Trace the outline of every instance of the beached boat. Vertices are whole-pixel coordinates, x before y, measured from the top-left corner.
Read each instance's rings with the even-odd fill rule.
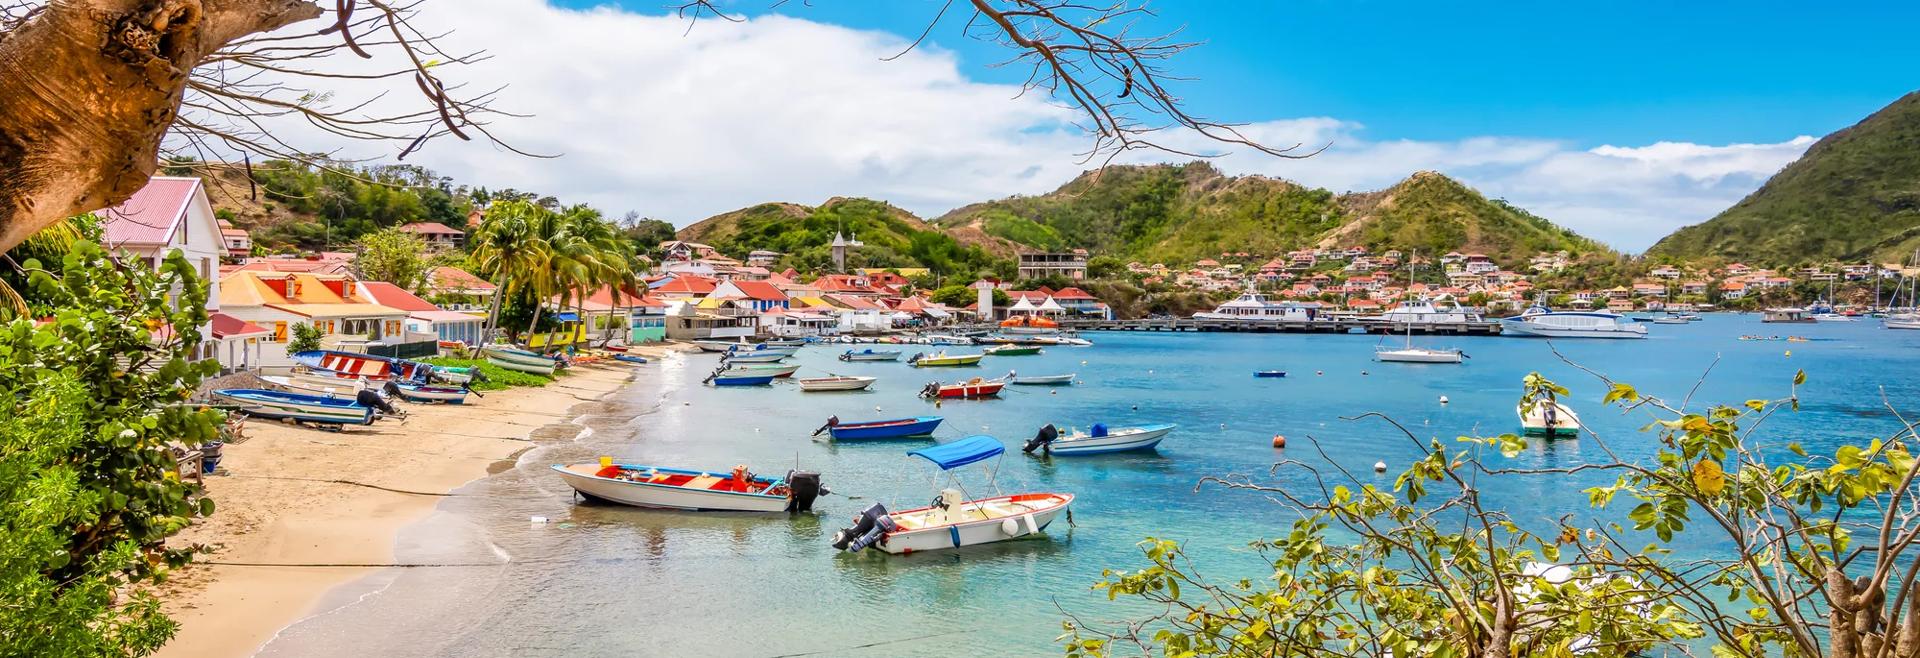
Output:
[[[430,380],[459,384],[470,384],[479,374],[479,369],[475,367],[460,367],[433,365],[429,375]]]
[[[702,511],[775,512],[809,512],[815,497],[825,492],[818,473],[795,471],[782,478],[753,475],[744,465],[719,474],[701,471],[642,465],[616,464],[604,457],[600,463],[555,464],[550,467],[570,486],[587,499],[644,507]]]
[[[1564,338],[1600,338],[1637,339],[1646,337],[1646,328],[1619,314],[1601,311],[1554,312],[1540,305],[1527,309],[1522,315],[1502,320],[1502,336]]]
[[[304,394],[262,389],[219,389],[210,393],[215,400],[235,405],[243,413],[253,416],[335,425],[367,425],[373,422],[373,410],[349,398]]]
[[[813,433],[814,437],[824,432],[836,441],[845,440],[861,440],[890,439],[928,436],[944,421],[942,416],[920,416],[909,418],[851,423],[841,423],[837,416],[828,419],[827,423]]]
[[[1077,374],[1069,373],[1060,375],[1052,375],[1014,376],[1010,383],[1016,385],[1055,386],[1072,385]]]
[[[491,364],[504,369],[551,376],[559,363],[556,358],[524,350],[495,346],[489,346],[482,351]]]
[[[872,546],[892,555],[963,547],[1038,536],[1058,517],[1067,512],[1075,496],[1067,493],[1030,493],[1003,495],[969,501],[964,499],[954,469],[1003,455],[1004,447],[997,438],[975,435],[950,443],[907,453],[928,460],[950,476],[950,487],[941,490],[932,506],[891,513],[882,505],[875,503],[855,517],[853,525],[838,532],[831,543],[836,549],[856,552]]]
[[[1039,355],[1044,351],[1040,345],[1026,344],[1004,344],[985,349],[983,354],[997,356],[1014,356]]]
[[[903,353],[899,350],[877,350],[869,348],[856,351],[851,348],[837,357],[843,361],[853,362],[858,361],[897,361]]]
[[[921,391],[921,396],[930,399],[959,399],[997,396],[1007,384],[1012,373],[1007,377],[992,380],[976,377],[964,382],[949,384],[942,384],[938,382],[931,382]]]
[[[736,364],[730,363],[724,366],[720,376],[724,377],[735,376],[769,376],[777,378],[788,378],[801,367],[796,365],[762,364]]]
[[[601,346],[601,349],[616,353],[625,353],[629,351],[630,347],[625,345],[618,345],[609,344]]]
[[[1062,455],[1087,455],[1119,452],[1152,450],[1175,428],[1175,424],[1158,424],[1135,427],[1109,428],[1102,424],[1095,424],[1085,432],[1076,431],[1061,437],[1056,427],[1050,424],[1041,428],[1040,432],[1023,446],[1023,452],[1032,453],[1039,449],[1043,454]]]
[[[877,379],[876,377],[862,376],[834,376],[818,378],[807,378],[798,380],[801,390],[818,392],[827,391],[844,391],[863,390],[871,386]]]
[[[1761,322],[1766,323],[1812,323],[1817,321],[1803,309],[1797,308],[1770,308],[1763,311]]]
[[[325,350],[296,352],[288,357],[295,363],[316,371],[326,371],[369,380],[383,381],[389,379],[423,379],[426,373],[432,369],[431,365],[409,360],[355,353]]]
[[[624,353],[615,353],[612,358],[616,360],[629,363],[640,364],[648,363],[647,359],[641,356]]]
[[[356,393],[368,385],[359,380],[338,379],[334,380],[318,380],[296,375],[285,376],[261,375],[259,379],[271,385],[291,392],[303,394],[351,398]]]
[[[1563,404],[1551,399],[1543,399],[1528,403],[1522,403],[1516,409],[1524,434],[1552,438],[1560,436],[1577,436],[1582,426],[1576,414]]]
[[[919,367],[947,367],[977,365],[983,358],[985,354],[974,354],[948,355],[944,350],[933,354],[919,353],[908,359],[907,364]]]
[[[435,402],[454,404],[463,404],[469,390],[463,387],[432,386],[414,383],[396,383],[394,393],[403,399],[416,403]]]

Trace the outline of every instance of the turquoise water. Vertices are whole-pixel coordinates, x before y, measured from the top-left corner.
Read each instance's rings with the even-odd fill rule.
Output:
[[[1306,441],[1316,438],[1328,459],[1369,481],[1376,459],[1396,473],[1417,451],[1382,420],[1343,420],[1372,410],[1388,414],[1423,438],[1513,431],[1521,376],[1538,369],[1573,389],[1568,403],[1626,459],[1651,454],[1646,415],[1625,416],[1598,405],[1604,386],[1555,357],[1546,341],[1492,337],[1415,339],[1423,345],[1460,347],[1473,357],[1463,366],[1372,363],[1376,337],[1212,334],[1091,334],[1093,348],[1050,348],[1041,357],[989,357],[980,369],[913,369],[897,363],[847,364],[833,359],[836,347],[809,347],[797,360],[805,377],[829,372],[880,376],[871,393],[802,393],[794,386],[716,389],[698,385],[717,357],[689,354],[642,367],[640,381],[604,402],[577,406],[586,437],[540,444],[513,469],[470,485],[400,539],[401,562],[450,566],[389,570],[331,595],[327,612],[285,630],[264,655],[545,656],[549,655],[884,656],[1057,655],[1062,610],[1092,621],[1133,612],[1088,589],[1104,569],[1140,566],[1136,543],[1148,535],[1182,540],[1213,578],[1260,577],[1263,569],[1241,549],[1250,540],[1282,531],[1296,515],[1256,493],[1195,486],[1203,476],[1250,475],[1263,483],[1305,490],[1299,473],[1266,474],[1278,458],[1325,464]],[[1874,323],[1761,326],[1756,316],[1715,315],[1698,324],[1651,326],[1647,341],[1556,341],[1567,358],[1657,395],[1679,401],[1711,366],[1694,404],[1785,397],[1796,369],[1808,371],[1801,412],[1770,420],[1763,441],[1798,441],[1814,452],[1898,430],[1880,397],[1914,413],[1920,332],[1884,331]],[[946,416],[940,439],[983,433],[1001,437],[1010,447],[995,476],[1004,491],[1061,490],[1077,494],[1073,527],[1058,522],[1044,539],[906,556],[836,554],[827,541],[859,509],[876,500],[896,509],[921,505],[933,495],[930,466],[903,453],[931,442],[822,443],[806,436],[831,414],[850,421],[927,414]],[[768,474],[799,465],[820,472],[835,492],[803,517],[697,514],[578,504],[546,465],[599,457],[721,470],[742,462]],[[1179,422],[1158,453],[1038,460],[1017,451],[1043,422],[1077,425]],[[1482,479],[1483,498],[1526,521],[1589,513],[1579,482],[1564,478]],[[928,403],[914,396],[927,381],[1002,374],[1013,367],[1026,374],[1080,373],[1082,384],[1062,389],[1011,387],[999,400]],[[1515,466],[1567,466],[1600,457],[1595,445],[1585,439],[1536,446],[1508,463]],[[1792,334],[1815,338],[1805,343],[1737,341],[1740,334]],[[982,492],[987,468],[967,471],[969,491]],[[1254,379],[1263,368],[1287,370],[1285,379]],[[1285,452],[1269,447],[1276,432],[1291,440]]]

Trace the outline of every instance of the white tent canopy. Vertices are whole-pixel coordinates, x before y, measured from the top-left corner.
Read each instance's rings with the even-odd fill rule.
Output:
[[[1050,296],[1044,300],[1042,304],[1037,307],[1037,311],[1045,313],[1064,313],[1066,309],[1057,303],[1055,299]]]
[[[1009,308],[1009,312],[1034,312],[1036,308],[1027,298],[1021,297],[1016,303]]]

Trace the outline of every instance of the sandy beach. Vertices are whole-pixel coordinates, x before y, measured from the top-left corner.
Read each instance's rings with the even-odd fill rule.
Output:
[[[203,544],[215,549],[175,576],[161,591],[171,614],[182,627],[159,656],[202,657],[251,656],[281,629],[313,613],[327,591],[394,563],[395,537],[402,528],[425,517],[454,489],[512,464],[509,460],[543,440],[570,440],[580,428],[569,423],[576,405],[593,402],[616,390],[635,375],[635,368],[616,363],[580,366],[547,387],[495,391],[465,405],[405,405],[410,417],[336,433],[257,419],[246,424],[246,441],[226,447],[222,465],[230,475],[207,477],[218,511],[172,541]],[[651,357],[671,348],[635,349]]]

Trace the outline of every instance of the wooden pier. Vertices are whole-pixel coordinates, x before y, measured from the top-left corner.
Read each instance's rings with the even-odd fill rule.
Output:
[[[1348,318],[1331,318],[1308,321],[1271,321],[1176,318],[1163,319],[1103,320],[1069,319],[1060,321],[1061,328],[1079,331],[1186,332],[1301,333],[1369,333],[1384,334],[1405,333],[1408,329],[1407,324]],[[1424,323],[1412,325],[1412,332],[1418,334],[1464,335],[1498,335],[1502,329],[1499,321],[1450,323]]]

